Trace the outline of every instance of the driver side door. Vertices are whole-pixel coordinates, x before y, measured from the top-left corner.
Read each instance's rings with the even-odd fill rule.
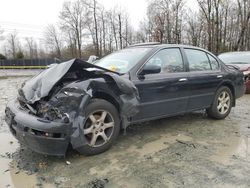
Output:
[[[181,52],[179,48],[167,48],[159,51],[146,61],[146,63],[139,70],[136,79],[132,80],[138,89],[140,98],[139,113],[133,117],[132,121],[135,122],[145,121],[153,119],[157,119],[163,117],[170,116],[183,113],[186,111],[187,107],[188,96],[187,77],[186,67],[185,67]],[[154,71],[150,74],[147,67],[159,66],[161,71],[157,73]],[[143,69],[147,69],[147,74],[143,74]]]

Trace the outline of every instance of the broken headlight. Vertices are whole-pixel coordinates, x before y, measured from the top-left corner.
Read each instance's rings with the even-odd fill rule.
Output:
[[[83,96],[83,93],[75,88],[65,88],[60,91],[56,94],[48,101],[40,101],[39,109],[38,110],[38,115],[48,120],[53,121],[57,120],[65,122],[70,121],[71,114],[74,114],[78,109]]]

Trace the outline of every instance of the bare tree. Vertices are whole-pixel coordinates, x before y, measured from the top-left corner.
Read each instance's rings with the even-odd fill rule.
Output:
[[[12,32],[14,33],[10,33],[7,37],[7,48],[9,53],[14,60],[16,57],[17,52],[20,51],[20,45],[19,40],[17,36],[17,32]]]
[[[183,12],[184,1],[182,0],[175,0],[172,6],[172,7],[174,14],[174,21],[175,19],[174,26],[174,35],[175,35],[174,39],[174,43],[181,43],[181,25],[182,27],[181,20],[182,16],[181,15],[183,14],[182,10]]]
[[[116,13],[114,9],[110,14],[109,17],[110,15],[110,24],[112,29],[112,33],[114,38],[115,44],[115,49],[118,50],[118,46],[117,31],[117,26],[115,21],[115,17]]]
[[[128,13],[121,7],[116,6],[108,10],[102,5],[100,0],[75,0],[65,2],[59,15],[60,23],[59,29],[53,25],[47,27],[44,37],[47,45],[59,57],[77,57],[82,58],[84,49],[84,55],[95,54],[99,56],[103,56],[115,50],[121,49],[133,43],[158,41],[162,43],[184,43],[202,47],[217,54],[225,51],[240,50],[250,50],[250,0],[196,0],[199,8],[195,13],[191,9],[187,9],[185,5],[186,0],[148,0],[147,16],[141,22],[136,31],[131,24]],[[14,59],[18,51],[22,50],[16,34],[10,34],[6,38],[5,49]],[[30,38],[25,38],[27,51],[30,58],[34,58],[34,50],[37,48],[42,57],[48,56],[40,47],[36,47],[34,40]],[[0,28],[0,40],[3,32]]]
[[[83,2],[83,0],[78,0],[71,2],[72,1],[68,1],[64,3],[62,11],[60,13],[60,17],[59,15],[62,30],[71,31],[75,34],[72,36],[74,36],[76,40],[78,52],[78,57],[81,58],[82,56],[82,42],[84,34],[84,29],[86,29],[86,25],[89,20],[88,19],[88,15],[89,11],[87,6]]]
[[[0,40],[3,40],[4,39],[3,35],[4,31],[3,28],[2,30],[0,26]]]
[[[30,37],[28,38],[29,37],[25,38],[26,43],[26,47],[28,50],[28,57],[31,59],[36,58],[36,59],[38,58],[37,45],[33,38]]]
[[[102,34],[103,46],[103,51],[102,55],[105,54],[106,54],[106,30],[107,30],[106,26],[108,21],[107,20],[107,14],[104,9],[105,8],[102,8],[101,13],[101,18],[102,32],[103,30]]]
[[[246,0],[237,0],[238,7],[239,13],[240,23],[240,27],[241,27],[238,39],[236,44],[234,48],[234,50],[244,50],[245,48],[244,49],[245,41],[244,43],[246,37],[245,33],[246,33],[250,23],[250,2]]]
[[[149,22],[152,26],[152,37],[154,41],[158,41],[162,43],[180,43],[181,41],[182,35],[183,17],[184,5],[184,1],[182,0],[174,0],[170,1],[166,0],[152,0],[149,5],[148,8],[147,14]]]
[[[207,22],[207,26],[208,42],[208,50],[211,51],[212,49],[212,18],[213,20],[212,15],[212,0],[197,0],[200,8],[205,17],[205,18]]]
[[[124,28],[123,27],[123,32],[122,37],[124,41],[123,43],[123,47],[127,47],[129,45],[133,43],[133,39],[135,31],[134,30],[130,23],[130,21],[128,13],[125,11],[123,11],[124,15],[123,13],[123,22],[122,24]]]
[[[121,21],[122,23],[121,18],[121,14],[118,14],[118,20],[119,30],[118,28],[119,32],[119,36],[120,44],[120,49],[124,48],[123,47],[122,42],[122,25]]]
[[[95,31],[96,49],[96,55],[98,56],[100,55],[99,48],[99,44],[98,31],[97,16],[97,12],[96,8],[97,10],[97,5],[95,4],[97,4],[96,0],[93,0],[93,7],[92,5],[93,10],[94,24]]]
[[[186,31],[188,43],[193,45],[194,46],[201,46],[200,42],[201,38],[201,36],[203,29],[204,22],[201,16],[197,13],[192,13],[191,15],[187,15],[188,20],[187,21],[187,26]],[[191,10],[190,11],[191,13]]]
[[[70,29],[66,30],[64,30],[64,39],[66,42],[66,49],[67,47],[69,54],[69,58],[70,56],[72,58],[77,57],[77,40],[75,36],[75,32],[74,32]]]
[[[58,58],[61,58],[62,41],[62,38],[57,29],[56,26],[51,24],[52,25],[48,25],[45,30],[44,37],[45,35],[45,42],[47,45],[49,47],[55,51]]]
[[[97,22],[99,22],[98,17],[100,12],[100,8],[98,2],[97,4],[97,0],[82,0],[83,5],[84,5],[88,8],[89,12],[88,11],[89,19],[88,26],[89,30],[91,33],[93,41],[94,47],[95,45],[96,55],[99,56],[100,56],[100,46],[99,41],[101,36],[98,36],[98,33],[100,33],[99,29],[99,25],[101,25]]]

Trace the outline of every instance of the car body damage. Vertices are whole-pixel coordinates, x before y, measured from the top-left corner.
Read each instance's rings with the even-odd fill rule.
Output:
[[[12,133],[22,143],[37,152],[52,155],[64,155],[70,143],[80,153],[86,155],[95,155],[108,150],[112,145],[119,135],[121,127],[125,130],[128,125],[173,116],[198,110],[206,110],[208,116],[215,119],[223,119],[228,116],[237,99],[243,95],[245,89],[243,73],[233,68],[229,68],[215,56],[206,50],[192,46],[152,43],[135,45],[110,54],[92,64],[76,59],[64,63],[56,64],[25,83],[21,86],[17,100],[9,103],[6,108],[6,121]]]
[[[34,134],[38,134],[47,138],[65,138],[65,146],[60,151],[56,150],[58,153],[51,153],[54,155],[64,155],[66,151],[68,144],[71,143],[74,149],[80,150],[86,143],[86,142],[82,126],[85,120],[85,112],[84,110],[92,98],[101,98],[107,100],[115,106],[119,112],[121,121],[122,128],[126,128],[128,124],[126,121],[138,112],[138,93],[137,89],[129,79],[123,77],[117,73],[77,59],[75,59],[54,66],[44,71],[35,77],[25,82],[19,92],[18,102],[21,108],[28,112],[31,115],[37,117],[38,121],[43,122],[46,124],[51,124],[51,128],[60,127],[65,130],[57,129],[57,133],[44,130],[43,124],[31,128]],[[10,114],[14,112],[13,101],[7,108]],[[41,151],[41,149],[37,149],[38,152],[47,153],[47,151]],[[15,114],[14,121],[16,121],[17,114]],[[54,125],[61,124],[54,127]]]

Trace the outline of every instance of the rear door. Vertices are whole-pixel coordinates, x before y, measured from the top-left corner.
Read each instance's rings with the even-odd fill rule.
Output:
[[[159,51],[148,60],[138,72],[136,78],[132,80],[138,89],[139,93],[140,99],[139,113],[133,117],[133,122],[148,120],[168,116],[175,114],[182,113],[186,111],[188,96],[187,77],[187,73],[184,65],[182,56],[181,52],[179,48],[167,48]],[[139,73],[144,67],[151,65],[161,66],[161,70],[159,73],[151,74],[147,74],[143,76],[139,76]]]
[[[216,59],[211,55],[201,50],[188,48],[184,48],[185,55],[187,59],[189,71],[188,76],[188,83],[190,94],[187,106],[187,110],[189,111],[201,109],[209,107],[213,101],[214,95],[220,83],[222,82],[223,76],[222,72],[220,70],[219,65]]]

